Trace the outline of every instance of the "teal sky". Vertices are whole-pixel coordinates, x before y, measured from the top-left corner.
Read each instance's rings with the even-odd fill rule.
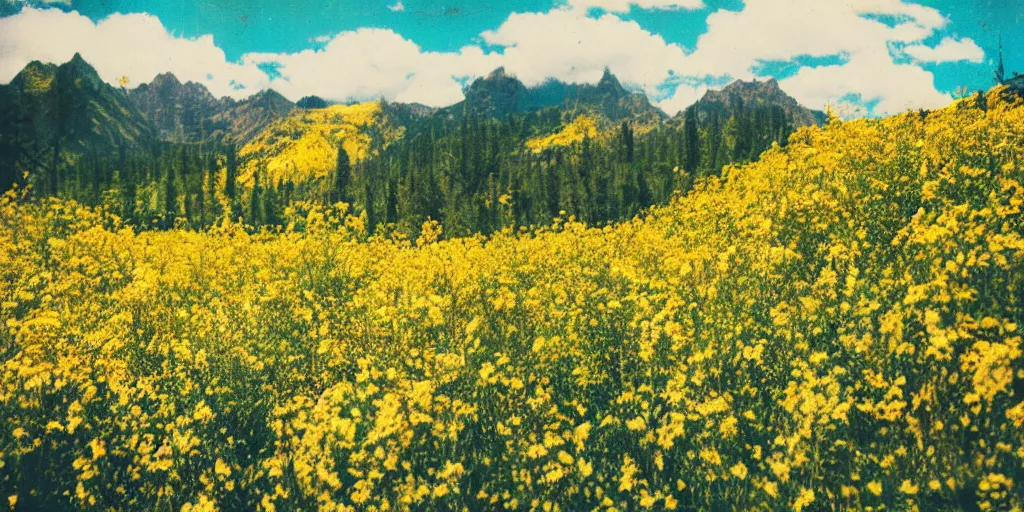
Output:
[[[546,62],[550,56],[540,44],[534,60],[545,61],[555,78],[585,82],[595,75],[588,67],[610,66],[623,81],[645,91],[668,110],[692,98],[671,100],[676,84],[685,83],[691,96],[731,78],[773,77],[805,91],[805,98],[843,97],[865,106],[876,102],[877,88],[867,84],[859,90],[838,86],[833,95],[826,90],[828,77],[809,74],[811,68],[861,62],[863,72],[873,65],[857,53],[867,42],[849,43],[857,51],[817,52],[815,44],[829,32],[807,37],[807,48],[789,49],[781,60],[749,54],[755,60],[730,69],[699,65],[719,58],[732,59],[729,35],[706,57],[687,60],[684,55],[694,52],[702,35],[709,31],[709,16],[724,10],[742,13],[750,0],[707,0],[694,9],[693,0],[648,0],[668,4],[668,8],[651,8],[641,0],[626,9],[614,8],[616,1],[584,0],[575,17],[602,21],[609,31],[594,24],[592,35],[584,20],[544,24],[536,17],[537,35],[531,36],[528,23],[514,31],[512,13],[537,13],[540,17],[564,8],[567,0],[465,1],[403,0],[399,9],[395,1],[356,0],[259,2],[248,0],[47,0],[0,0],[1,21],[29,20],[25,10],[58,9],[68,16],[83,16],[97,24],[97,32],[105,30],[103,22],[114,14],[146,13],[158,20],[169,39],[191,40],[212,35],[212,45],[223,52],[224,67],[240,66],[248,55],[262,55],[259,69],[272,71],[268,81],[239,69],[221,89],[247,92],[269,85],[291,97],[304,92],[321,93],[340,99],[371,95],[418,97],[409,90],[420,90],[425,102],[443,103],[456,97],[446,80],[456,76],[455,84],[482,73],[487,64],[506,65],[524,77],[543,72],[547,68],[530,69],[527,45],[515,39],[545,38],[558,31],[573,34],[550,43],[551,53],[569,52],[560,62]],[[899,12],[862,13],[861,18],[875,20],[891,28],[914,18],[904,6],[931,8],[946,19],[942,26],[928,25],[929,32],[909,42],[880,41],[889,47],[893,65],[907,64],[931,74],[933,90],[923,93],[937,101],[937,94],[948,95],[963,85],[972,90],[990,87],[1000,39],[1004,45],[1007,71],[1024,71],[1024,3],[1019,0],[813,0],[756,0],[773,5],[806,23],[839,28],[851,25],[845,18],[815,17],[815,5],[871,3],[899,6]],[[340,81],[337,95],[301,74],[336,67],[361,68],[347,65],[350,59],[359,59],[361,43],[375,56],[383,44],[352,39],[344,52],[335,48],[336,55],[304,70],[296,56],[304,51],[325,52],[328,42],[339,34],[369,28],[381,29],[397,43],[401,39],[418,47],[418,54],[396,48],[387,55],[403,53],[410,62],[382,63],[377,67],[408,67],[407,71],[366,79],[370,85]],[[13,69],[29,58],[61,55],[75,46],[71,33],[60,50],[44,46],[57,44],[33,39],[29,29],[0,32],[0,81],[10,80]],[[606,47],[617,45],[619,28],[637,36],[636,51],[648,55],[662,51],[652,41],[660,40],[670,48],[661,60],[679,59],[670,69],[640,68]],[[936,47],[946,39],[971,42],[976,49],[966,58],[915,59],[903,53],[903,46]],[[451,74],[437,77],[437,63],[427,70],[414,63],[419,54],[457,55],[466,46],[479,48],[486,57],[452,64]],[[82,52],[89,62],[106,60],[108,54],[130,51],[145,53],[147,46],[119,49],[96,43],[97,49]],[[382,82],[387,77],[414,77],[423,83],[405,90]],[[184,69],[179,73],[211,78],[211,90],[217,87],[219,61],[204,75],[201,70]],[[510,66],[501,57],[517,46],[523,57]],[[142,68],[131,61],[140,57],[122,56],[119,65],[133,71]],[[743,42],[746,33],[736,33],[737,45],[756,50],[760,42]],[[793,32],[781,27],[776,35],[768,26],[765,31],[773,41]],[[168,55],[169,70],[178,74],[180,56]],[[574,47],[572,37],[579,29],[581,46],[586,40],[588,48]],[[145,81],[152,72],[135,71],[136,81]],[[893,68],[895,80],[913,70]],[[115,63],[96,66],[103,76],[105,67],[115,68]],[[486,37],[487,31],[496,31],[500,37]],[[620,73],[615,66],[636,68]],[[595,5],[610,5],[612,14]],[[291,56],[276,59],[273,54]]]

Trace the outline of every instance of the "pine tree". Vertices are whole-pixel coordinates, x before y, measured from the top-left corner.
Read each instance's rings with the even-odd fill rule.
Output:
[[[367,233],[371,235],[374,231],[377,223],[377,218],[375,212],[375,205],[374,188],[369,180],[366,180],[364,187],[364,210],[366,213],[366,225]]]
[[[120,150],[119,188],[121,195],[121,204],[122,208],[121,215],[126,222],[131,223],[135,221],[135,207],[137,191],[136,176],[133,160],[132,170],[128,168],[124,148],[123,145]]]
[[[696,108],[692,106],[685,111],[684,132],[684,140],[683,145],[685,148],[686,161],[685,159],[684,170],[692,176],[695,175],[701,160],[699,135],[697,123],[697,117]]]
[[[216,196],[216,187],[215,183],[217,168],[217,159],[215,154],[211,152],[207,158],[204,188],[209,199],[207,202],[208,206],[208,213],[203,223],[216,218],[219,212],[219,207]]]
[[[385,208],[385,222],[389,224],[397,223],[398,219],[397,202],[398,204],[397,189],[396,181],[390,180],[387,189],[387,194]]]
[[[620,136],[624,152],[624,161],[628,163],[633,163],[635,156],[635,143],[633,130],[627,121],[623,121],[620,128]]]
[[[995,72],[994,77],[996,85],[1000,85],[1004,83],[1006,79],[1005,74],[1004,60],[1003,51],[1003,47],[1002,42],[1000,37],[999,48],[998,63]]]
[[[198,177],[197,196],[197,210],[198,208],[197,226],[204,226],[206,222],[206,176],[208,175],[208,171],[206,167],[207,162],[200,153],[200,172]]]
[[[262,211],[263,215],[263,221],[265,225],[276,225],[280,223],[279,208],[279,198],[281,186],[280,180],[276,186],[268,186],[263,195]]]
[[[171,162],[166,162],[166,174],[164,182],[164,210],[166,217],[166,226],[171,227],[178,213],[178,204],[175,167]]]
[[[253,185],[250,197],[250,202],[249,223],[254,227],[258,227],[262,224],[261,205],[262,207],[261,198],[260,173],[258,171],[254,174],[253,181]]]
[[[192,189],[190,175],[189,157],[186,145],[182,145],[180,149],[180,175],[183,188],[182,191],[183,195],[182,200],[184,208],[184,217],[187,222],[191,223],[193,220],[193,214]]]
[[[347,152],[341,143],[339,143],[333,182],[330,188],[330,203],[346,202],[350,202],[347,193],[348,186],[351,179],[351,163]]]
[[[226,155],[226,173],[224,194],[228,201],[230,210],[229,212],[232,221],[236,220],[240,215],[236,193],[236,186],[238,166],[237,157],[237,150],[235,145],[232,143],[227,146]]]
[[[90,190],[91,204],[96,205],[101,204],[101,160],[99,155],[94,149],[92,153],[91,185]]]

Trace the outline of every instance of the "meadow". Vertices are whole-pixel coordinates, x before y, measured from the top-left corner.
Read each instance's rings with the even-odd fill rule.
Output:
[[[546,228],[448,240],[431,222],[417,241],[367,236],[359,218],[342,216],[343,209],[290,209],[286,228],[254,232],[229,221],[206,230],[135,231],[110,212],[56,199],[26,200],[11,192],[0,205],[0,505],[16,510],[798,510],[1021,510],[1024,505],[1024,361],[1020,348],[1024,303],[1024,105],[1000,88],[939,110],[802,128],[757,162],[697,181],[693,191],[630,221],[596,229],[565,216]]]

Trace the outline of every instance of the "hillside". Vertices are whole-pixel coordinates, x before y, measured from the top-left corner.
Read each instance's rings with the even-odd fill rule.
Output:
[[[570,510],[1019,510],[1024,417],[1021,321],[1024,317],[1024,174],[1024,105],[1001,89],[931,112],[806,127],[755,162],[697,182],[691,192],[634,220],[598,229],[562,218],[552,228],[448,240],[429,222],[416,242],[367,237],[358,219],[341,220],[320,208],[290,218],[285,231],[250,234],[232,223],[207,231],[133,231],[95,210],[64,201],[0,201],[0,305],[9,331],[0,358],[0,492],[28,510],[199,508],[263,509]]]
[[[142,84],[129,92],[129,97],[152,124],[159,139],[167,141],[194,142],[205,140],[209,135],[208,119],[224,109],[225,103],[216,99],[203,85],[192,82],[182,84],[173,74],[165,73],[156,76],[150,84]]]
[[[602,136],[599,127],[599,120],[590,115],[582,114],[566,124],[550,135],[531,138],[524,143],[532,152],[538,152],[557,147],[570,147],[583,142],[586,138],[596,141]]]
[[[123,146],[145,146],[151,140],[151,129],[122,90],[118,90],[102,81],[94,68],[84,61],[80,55],[76,54],[69,62],[59,65],[31,62],[8,85],[0,86],[0,137],[9,148],[5,153],[5,167],[0,173],[16,173],[20,170],[31,170],[39,172],[52,166],[55,149],[61,166],[83,152],[114,152]],[[14,178],[9,174],[0,181],[10,183]]]
[[[246,170],[238,176],[243,183],[250,183],[254,172],[262,169],[270,183],[289,181],[297,183],[313,180],[324,180],[335,168],[339,142],[343,145],[351,161],[357,162],[366,158],[377,148],[383,148],[402,136],[404,128],[393,124],[379,102],[368,102],[354,105],[333,105],[326,108],[296,110],[286,117],[271,123],[251,139],[239,152],[240,157],[247,162]]]
[[[160,140],[185,143],[233,141],[243,143],[247,142],[270,124],[282,118],[296,106],[275,91],[265,90],[243,100],[235,100],[228,97],[217,99],[202,85],[192,82],[183,84],[172,74],[166,73],[157,76],[151,83],[141,85],[130,91],[130,97],[154,128]]]
[[[264,90],[240,101],[228,100],[224,110],[210,118],[211,136],[216,140],[223,140],[243,144],[250,141],[272,124],[282,119],[294,109],[295,105],[277,92],[272,90]]]

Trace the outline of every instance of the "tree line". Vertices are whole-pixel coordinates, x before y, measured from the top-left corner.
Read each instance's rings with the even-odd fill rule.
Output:
[[[494,232],[510,226],[540,226],[566,214],[595,225],[631,218],[647,207],[668,201],[677,191],[686,193],[696,178],[716,174],[725,164],[749,162],[774,143],[785,144],[792,129],[781,106],[760,105],[748,108],[687,110],[681,123],[665,123],[642,133],[627,120],[601,136],[538,151],[528,150],[524,142],[533,135],[548,133],[568,117],[554,108],[498,120],[466,115],[457,120],[428,118],[410,126],[404,138],[386,148],[371,147],[371,157],[354,162],[340,145],[335,168],[326,182],[315,186],[268,180],[265,173],[257,171],[250,185],[242,186],[238,179],[242,162],[234,145],[159,143],[143,149],[122,148],[112,155],[90,152],[65,159],[65,165],[50,166],[33,180],[36,194],[68,197],[90,205],[103,205],[139,228],[167,229],[175,226],[200,229],[227,217],[257,228],[284,224],[284,208],[297,201],[349,204],[351,214],[364,216],[369,233],[400,232],[415,237],[425,219],[438,220],[449,235]]]

